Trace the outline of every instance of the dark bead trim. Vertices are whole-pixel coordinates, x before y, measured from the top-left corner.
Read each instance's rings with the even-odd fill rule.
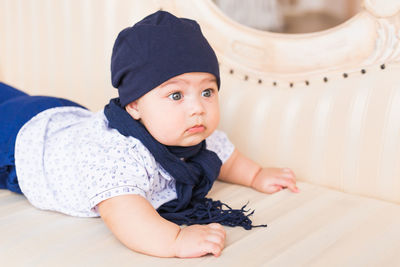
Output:
[[[385,64],[381,64],[379,68],[383,70],[386,69],[386,65]],[[348,78],[349,76],[349,74],[348,73],[344,73],[342,74],[343,78]],[[249,76],[248,75],[244,75],[243,77],[245,81],[247,81],[249,80]],[[309,80],[305,80],[304,82],[306,86],[308,86],[310,85],[310,81]],[[278,82],[277,81],[273,81],[272,85],[275,87],[278,86]],[[259,79],[257,80],[258,84],[262,84],[263,83],[263,79]],[[328,81],[328,77],[323,77],[323,80],[326,84]],[[289,84],[290,88],[293,88],[294,86],[294,82],[290,82]],[[366,69],[361,69],[361,74],[366,74]],[[234,74],[234,69],[230,69],[229,72],[230,74]],[[218,62],[219,65],[223,63],[219,62]]]

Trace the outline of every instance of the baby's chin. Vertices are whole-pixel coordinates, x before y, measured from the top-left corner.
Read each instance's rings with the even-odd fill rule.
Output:
[[[177,142],[173,142],[166,144],[163,145],[172,146],[176,146],[187,147],[194,146],[199,144],[204,140],[206,139],[204,138],[200,139],[191,141]]]
[[[209,135],[209,134],[207,135],[196,135],[187,137],[180,140],[171,141],[163,143],[164,142],[159,142],[167,146],[176,146],[187,147],[194,146],[199,144],[206,139]]]
[[[180,146],[184,146],[186,147],[198,145],[200,143],[210,136],[213,133],[209,131],[206,131],[200,134],[196,134],[188,137],[184,139]]]

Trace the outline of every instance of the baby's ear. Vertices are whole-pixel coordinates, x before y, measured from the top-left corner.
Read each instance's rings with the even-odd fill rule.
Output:
[[[137,100],[136,100],[126,105],[125,109],[135,120],[139,120],[141,118],[140,113],[138,107],[138,105]]]

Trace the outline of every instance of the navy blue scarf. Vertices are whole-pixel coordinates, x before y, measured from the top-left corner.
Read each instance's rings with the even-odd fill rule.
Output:
[[[249,217],[254,211],[246,215],[245,205],[242,209],[232,209],[225,204],[219,201],[214,201],[206,196],[217,178],[219,174],[222,162],[214,152],[206,149],[206,144],[205,140],[197,145],[189,147],[165,146],[153,138],[142,124],[131,117],[120,104],[119,99],[117,98],[111,100],[109,104],[105,106],[104,113],[109,122],[109,127],[118,130],[120,134],[127,136],[131,136],[140,140],[152,154],[157,162],[176,180],[176,185],[177,199],[172,200],[164,204],[157,209],[158,213],[164,218],[180,225],[204,224],[216,222],[229,226],[241,226],[248,230],[252,228],[252,222]]]

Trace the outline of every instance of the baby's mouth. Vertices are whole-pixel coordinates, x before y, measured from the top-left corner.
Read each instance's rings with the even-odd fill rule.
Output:
[[[187,129],[187,132],[192,133],[196,133],[203,132],[205,129],[206,128],[202,125],[196,125]]]

